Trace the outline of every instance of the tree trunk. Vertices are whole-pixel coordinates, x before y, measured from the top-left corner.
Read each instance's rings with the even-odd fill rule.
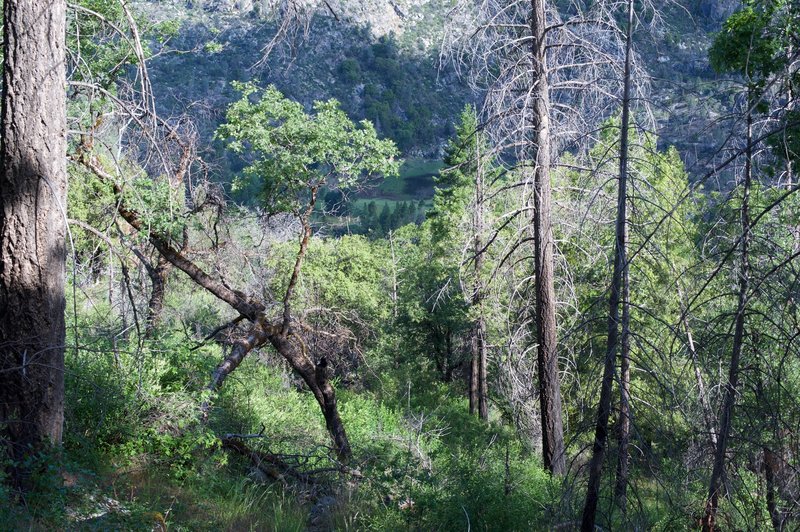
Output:
[[[628,281],[628,270],[627,265],[623,276],[622,319],[622,332],[620,340],[620,408],[617,431],[618,435],[618,456],[614,494],[616,503],[624,515],[627,511],[627,490],[630,474],[630,433],[631,429],[630,382],[629,300]]]
[[[397,260],[395,252],[394,239],[394,234],[391,230],[388,235],[390,246],[392,265],[392,282],[391,289],[392,311],[392,317],[396,320],[398,316],[398,292],[399,290]]]
[[[453,347],[453,334],[451,330],[447,329],[444,336],[445,342],[444,369],[443,380],[446,384],[452,381],[452,376],[455,364],[455,359]]]
[[[476,166],[474,230],[473,248],[475,253],[474,264],[475,281],[472,305],[477,308],[478,314],[474,330],[475,337],[473,355],[474,365],[477,372],[476,393],[479,419],[488,420],[488,394],[487,369],[486,325],[483,306],[484,290],[481,274],[483,263],[483,256],[482,252],[483,244],[482,238],[484,221],[483,216],[483,193],[483,168],[480,150],[481,146],[481,139],[479,135],[476,139]]]
[[[239,366],[249,352],[269,342],[301,377],[312,392],[321,408],[327,429],[334,442],[338,458],[344,462],[348,461],[352,453],[343,423],[339,415],[334,390],[327,377],[327,364],[324,358],[315,364],[309,356],[305,343],[297,332],[290,328],[284,335],[284,323],[270,323],[262,315],[253,325],[246,335],[234,344],[230,354],[226,358],[214,371],[208,389],[213,392],[217,391],[222,385],[227,376]],[[201,407],[204,417],[208,415],[209,405],[205,401]]]
[[[602,467],[607,445],[612,390],[617,350],[619,346],[620,312],[620,303],[628,298],[627,228],[627,197],[630,96],[631,39],[633,17],[633,2],[628,0],[628,21],[621,125],[615,247],[613,273],[609,297],[609,311],[607,325],[607,344],[602,382],[596,422],[592,457],[589,466],[589,477],[581,528],[585,532],[594,531],[599,496]],[[626,504],[628,465],[628,442],[629,418],[620,422],[626,433],[620,435],[620,457],[615,488],[615,496],[623,511]],[[628,334],[628,310],[623,305],[622,342],[626,342]],[[629,417],[629,396],[624,384],[622,391],[622,407],[626,412],[620,416]],[[625,359],[623,371],[627,371],[629,380],[629,362]]]
[[[0,175],[0,375],[0,423],[10,459],[18,464],[50,444],[59,445],[62,439],[64,378],[66,221],[66,142],[65,35],[66,3],[62,0],[5,0],[4,5],[4,59],[0,153],[2,168]],[[26,488],[28,472],[21,467],[11,472],[12,480],[21,488]]]
[[[554,280],[554,241],[551,222],[551,195],[550,172],[551,161],[549,84],[547,77],[546,44],[546,17],[544,0],[531,0],[532,9],[530,25],[532,37],[532,72],[534,85],[531,89],[533,137],[531,141],[532,159],[534,163],[534,220],[535,318],[537,338],[537,364],[542,425],[543,459],[545,468],[555,475],[563,475],[566,470],[557,346]]]
[[[145,337],[151,338],[160,322],[163,309],[166,290],[166,284],[172,265],[165,257],[159,255],[155,268],[146,263],[145,266],[151,281],[151,294],[148,303],[148,312],[145,330]]]
[[[776,531],[780,532],[783,527],[782,513],[780,507],[779,483],[782,471],[782,460],[779,454],[773,451],[773,448],[780,449],[782,437],[777,429],[780,425],[776,410],[769,409],[771,431],[774,436],[774,442],[766,442],[762,444],[762,466],[766,488],[765,504],[773,527]],[[764,392],[767,384],[766,374],[762,371],[758,359],[755,363],[755,372],[759,377],[756,388],[756,404],[765,405],[769,404],[769,399]],[[756,508],[756,523],[760,513],[760,509]],[[755,337],[753,341],[754,345],[758,345],[758,341]]]
[[[488,420],[488,393],[487,368],[486,329],[484,317],[481,315],[478,319],[476,334],[476,350],[478,373],[478,414],[480,419],[484,420]]]
[[[333,440],[339,460],[346,462],[350,459],[352,452],[346,432],[338,411],[334,389],[327,377],[326,364],[323,359],[315,365],[308,355],[305,345],[300,337],[291,333],[287,336],[280,334],[270,336],[269,341],[273,346],[290,364],[310,388],[322,410],[327,429]]]
[[[728,441],[730,434],[733,416],[733,409],[738,391],[739,366],[744,338],[745,312],[748,300],[749,278],[749,258],[748,253],[750,237],[749,198],[751,185],[753,148],[752,143],[752,129],[751,98],[748,97],[747,132],[747,145],[745,153],[745,172],[743,196],[740,214],[741,218],[741,245],[737,308],[735,318],[733,344],[728,379],[724,387],[724,395],[722,409],[720,415],[719,432],[712,473],[710,480],[705,512],[702,522],[703,532],[712,532],[715,528],[715,523],[724,472]]]
[[[623,81],[624,85],[620,134],[620,156],[619,177],[622,190],[623,212],[618,214],[622,227],[621,259],[622,263],[622,302],[622,314],[620,346],[620,410],[618,422],[618,456],[615,487],[614,493],[616,502],[624,515],[627,510],[627,489],[630,472],[630,439],[631,417],[630,394],[630,291],[628,249],[629,239],[628,232],[627,197],[629,130],[631,93],[632,38],[634,19],[634,0],[628,0],[627,10],[626,47]]]
[[[470,361],[469,382],[469,404],[470,414],[475,415],[478,413],[479,401],[478,397],[479,379],[479,359],[476,355],[478,349],[476,345],[477,343],[477,333],[474,333],[473,342],[473,353]]]
[[[783,471],[784,460],[782,456],[771,449],[767,446],[763,446],[763,453],[764,469],[767,493],[766,496],[766,504],[774,530],[781,532],[784,528],[784,514],[780,506],[781,486],[780,484]],[[776,439],[777,444],[781,439]]]
[[[292,320],[291,303],[292,297],[300,276],[302,267],[312,234],[312,229],[310,220],[316,203],[318,188],[312,186],[309,204],[305,212],[299,216],[302,226],[302,231],[299,249],[296,258],[295,263],[283,300],[283,335],[287,334]]]

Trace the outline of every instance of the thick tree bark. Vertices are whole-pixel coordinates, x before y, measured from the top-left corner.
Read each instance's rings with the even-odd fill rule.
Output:
[[[64,382],[66,219],[66,136],[65,39],[66,3],[62,0],[5,0],[4,5],[4,58],[0,155],[2,162],[0,182],[0,427],[4,427],[1,437],[12,461],[20,463],[48,444],[60,445],[62,439]],[[11,472],[17,486],[25,489],[27,472],[21,467]]]
[[[609,298],[609,311],[607,323],[607,342],[603,376],[597,414],[592,457],[589,466],[589,477],[581,528],[585,532],[594,531],[599,496],[602,468],[607,446],[611,399],[617,350],[620,346],[620,326],[622,326],[622,343],[627,343],[629,312],[623,303],[623,320],[620,324],[620,304],[628,299],[627,222],[628,145],[629,139],[630,101],[631,36],[633,19],[633,1],[628,2],[628,23],[621,125],[614,263]],[[622,419],[620,426],[620,451],[615,492],[616,501],[624,511],[626,504],[628,475],[629,393],[627,388],[629,377],[629,361],[627,357],[623,362],[623,383],[621,394]]]
[[[546,43],[546,16],[544,0],[531,0],[532,72],[534,85],[531,89],[533,138],[531,140],[532,160],[534,164],[534,219],[535,321],[537,337],[537,364],[542,425],[543,457],[545,468],[555,475],[562,475],[567,470],[563,434],[562,407],[558,362],[554,278],[554,240],[551,221],[551,185],[550,180],[551,148],[549,84],[547,76]]]
[[[740,260],[738,278],[738,298],[735,318],[733,343],[728,378],[724,386],[724,395],[719,425],[719,430],[713,468],[710,480],[705,512],[702,522],[703,532],[715,531],[716,517],[725,466],[725,460],[733,419],[733,410],[738,392],[739,365],[744,341],[745,312],[748,301],[749,279],[749,252],[750,232],[749,197],[751,188],[753,147],[752,142],[752,114],[748,108],[747,121],[747,145],[745,153],[745,172],[742,205],[740,211],[741,223]],[[750,98],[748,98],[748,107],[750,107]]]

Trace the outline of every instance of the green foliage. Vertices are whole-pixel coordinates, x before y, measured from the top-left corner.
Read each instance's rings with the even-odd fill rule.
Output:
[[[28,489],[22,496],[5,482],[9,476],[6,468],[12,466],[6,453],[0,459],[0,523],[0,527],[7,525],[14,528],[25,525],[31,528],[50,521],[59,521],[65,519],[65,508],[67,493],[63,486],[53,482],[54,478],[59,478],[60,472],[65,465],[60,450],[51,446],[26,455],[22,465],[23,470],[30,473],[25,481]]]
[[[407,152],[414,148],[428,150],[440,138],[448,134],[449,118],[457,113],[457,105],[464,101],[460,94],[456,98],[444,97],[436,91],[434,86],[428,86],[427,82],[435,68],[427,59],[418,64],[401,55],[394,37],[383,37],[370,45],[356,50],[355,54],[345,57],[339,64],[336,70],[337,84],[335,88],[337,97],[346,103],[348,111],[373,122],[384,135],[394,140],[402,151]],[[351,93],[358,91],[358,86],[363,87],[363,100],[356,102]],[[440,116],[445,113],[444,119],[437,120],[434,113]]]
[[[448,241],[452,244],[458,242],[454,237],[458,231],[468,205],[473,196],[475,184],[475,176],[478,171],[478,153],[487,151],[486,142],[478,131],[478,120],[474,106],[469,105],[463,110],[454,138],[449,141],[444,159],[445,169],[436,180],[437,185],[435,191],[432,208],[426,215],[432,220],[431,229],[436,242]]]
[[[82,221],[101,231],[109,227],[111,218],[110,213],[113,203],[113,193],[108,185],[104,184],[92,173],[77,165],[68,165],[68,182],[67,211],[71,218]],[[85,264],[96,270],[101,266],[103,260],[101,252],[107,247],[105,243],[95,235],[80,229],[73,225],[70,229],[71,235],[70,243],[75,247],[68,252],[76,254],[74,258],[78,263]]]
[[[763,81],[780,67],[781,52],[785,55],[782,42],[769,35],[773,8],[769,2],[753,1],[727,19],[720,34],[716,38],[709,52],[710,63],[718,72],[739,72],[751,79],[759,79]]]
[[[273,85],[260,92],[253,84],[234,83],[234,87],[242,93],[241,99],[231,105],[226,116],[227,122],[220,127],[217,134],[218,138],[229,140],[229,147],[236,153],[248,153],[252,158],[237,186],[241,187],[254,180],[261,185],[261,197],[269,212],[297,212],[310,202],[322,185],[331,190],[347,189],[355,185],[362,179],[378,175],[396,175],[399,164],[394,160],[398,153],[392,142],[378,139],[375,129],[369,122],[363,121],[356,126],[339,107],[337,101],[315,102],[313,115],[307,114],[301,104],[287,99]]]
[[[94,353],[81,351],[67,358],[67,415],[74,425],[65,438],[66,449],[94,448],[96,453],[109,453],[123,463],[142,459],[170,466],[170,474],[182,476],[198,451],[216,445],[217,438],[199,424],[198,391],[187,389],[187,384],[198,376],[194,375],[200,368],[209,368],[208,355],[189,351],[184,343],[175,345],[176,338],[170,338],[172,345],[138,345],[126,342],[111,346],[97,337],[93,343],[95,349],[108,350],[106,356],[98,356]]]
[[[779,116],[785,128],[780,134],[767,139],[774,155],[780,159],[800,161],[800,126],[797,122],[799,114],[794,108],[800,85],[800,74],[794,64],[796,60],[796,51],[800,45],[800,4],[791,0],[745,0],[742,9],[728,18],[709,51],[710,64],[719,72],[733,72],[744,76],[748,84],[748,105],[754,105],[756,112],[763,114],[773,113],[772,120]]]
[[[420,225],[424,220],[425,213],[428,208],[429,203],[423,200],[418,201],[370,200],[356,200],[352,214],[358,217],[358,231],[372,238],[385,238],[392,232],[405,225],[412,224]]]
[[[103,114],[108,112],[112,104],[109,96],[117,96],[118,82],[130,74],[130,69],[153,56],[153,50],[178,33],[179,26],[174,20],[153,24],[118,0],[78,0],[70,4],[67,19],[67,43],[68,75],[71,81],[91,84],[102,89],[85,98],[81,95],[69,99],[68,105],[70,117],[81,123],[81,129],[85,131],[100,125]],[[137,50],[137,43],[141,43],[141,48]]]
[[[183,190],[174,188],[166,179],[153,179],[147,176],[143,176],[129,180],[129,185],[123,189],[123,197],[126,204],[137,212],[149,231],[171,238],[176,241],[181,241],[183,231],[186,224],[185,219],[180,215],[183,211],[185,194]]]
[[[399,305],[398,325],[404,332],[402,353],[422,353],[423,357],[412,356],[407,360],[423,367],[432,362],[441,379],[450,381],[453,377],[453,372],[465,363],[465,354],[462,348],[463,337],[470,325],[468,303],[461,291],[459,283],[460,255],[443,257],[433,240],[430,220],[418,227],[411,225],[399,229],[393,236],[395,253],[398,258]]]
[[[380,199],[348,201],[346,192],[369,178],[398,174],[397,149],[376,132],[388,133],[405,149],[431,145],[449,126],[437,118],[458,100],[411,82],[421,71],[401,57],[390,38],[348,52],[335,69],[346,88],[341,96],[346,112],[357,108],[377,124],[352,122],[334,99],[305,107],[272,88],[236,83],[240,95],[217,134],[239,155],[237,191],[258,197],[269,213],[301,213],[319,196],[312,220],[324,236],[311,242],[292,306],[313,360],[325,355],[360,475],[342,474],[329,457],[329,438],[315,398],[268,346],[252,351],[215,397],[208,422],[200,423],[199,405],[209,398],[208,377],[244,328],[231,328],[200,348],[196,343],[236,315],[175,272],[170,279],[164,321],[154,338],[138,338],[131,309],[146,306],[147,278],[124,250],[98,260],[107,243],[83,232],[77,236],[67,356],[67,418],[63,464],[46,455],[37,456],[42,471],[59,467],[80,478],[75,485],[36,484],[27,522],[22,510],[0,505],[0,522],[21,522],[28,528],[302,530],[312,507],[307,488],[286,476],[274,483],[247,460],[219,447],[220,434],[241,433],[254,449],[296,457],[320,476],[313,493],[331,493],[338,501],[332,515],[337,529],[390,530],[528,530],[554,528],[572,519],[580,493],[547,477],[503,394],[502,367],[515,355],[508,329],[518,317],[506,294],[489,293],[485,310],[490,342],[491,422],[469,416],[463,387],[473,318],[468,286],[501,262],[489,251],[483,272],[466,271],[470,219],[478,171],[489,181],[499,176],[491,160],[476,158],[489,150],[472,107],[466,108],[445,153],[448,169],[438,176],[433,201],[420,200],[406,178],[384,182]],[[633,457],[633,482],[640,507],[631,521],[606,507],[608,529],[674,529],[688,526],[688,514],[700,511],[706,487],[703,467],[686,466],[704,439],[693,381],[685,375],[691,362],[680,339],[681,290],[703,282],[709,274],[698,249],[726,250],[735,239],[739,192],[708,199],[714,214],[703,217],[684,196],[689,181],[676,150],[657,151],[656,138],[642,133],[631,153],[631,271],[637,447],[649,460]],[[611,223],[617,125],[611,120],[584,160],[571,159],[553,176],[559,250],[567,266],[559,265],[559,279],[568,280],[568,305],[559,306],[571,450],[579,466],[588,436],[581,430],[594,415],[597,352],[604,335],[603,318],[613,234]],[[792,198],[764,216],[753,234],[754,271],[770,278],[755,289],[749,306],[748,373],[739,401],[753,414],[736,420],[736,429],[761,442],[780,444],[779,426],[798,426],[793,400],[800,392],[800,364],[781,353],[782,335],[796,327],[796,301],[774,308],[778,286],[795,293],[794,275],[777,267],[775,257],[796,243],[784,228],[798,226],[798,200]],[[210,231],[201,215],[185,221],[184,192],[123,162],[124,201],[139,213],[146,226],[177,241],[191,235],[186,251],[206,271],[267,301],[270,314],[275,294],[284,293],[298,246],[247,224],[251,213],[225,212],[215,227],[225,244],[215,249],[195,247]],[[759,88],[783,68],[781,35],[794,38],[790,28],[776,24],[795,4],[755,1],[729,21],[711,55],[715,68],[748,74]],[[702,349],[701,364],[715,368],[731,343],[722,326],[730,315],[735,269],[725,264],[707,290],[708,302],[694,306],[688,320]],[[108,187],[77,167],[72,167],[69,214],[101,229],[112,228],[115,198]],[[108,69],[103,84],[133,63],[122,40],[98,24],[81,44],[94,69]],[[727,529],[753,529],[767,521],[762,503],[751,515],[740,511],[742,495],[723,502]],[[227,65],[235,50],[221,34],[203,49],[223,76],[243,70],[241,57]],[[736,494],[761,492],[755,467],[729,478]],[[485,214],[488,220],[520,204],[512,191],[495,195]],[[505,282],[516,291],[526,264],[499,271],[489,292]],[[751,198],[754,210],[766,209],[783,191],[755,186]],[[125,285],[96,266],[103,259],[112,272],[122,260],[132,272]],[[83,2],[121,23],[124,16],[112,2]],[[427,160],[413,169],[418,184],[440,170]],[[735,443],[738,455],[757,456],[761,449],[743,439]],[[70,112],[98,116],[100,109],[76,100]],[[338,236],[345,219],[367,236]],[[783,411],[781,419],[755,406],[765,399]],[[101,502],[112,495],[119,505],[117,511]],[[511,240],[501,230],[495,246]],[[94,272],[82,277],[82,266],[90,264]],[[688,413],[675,411],[676,396]]]
[[[672,394],[697,401],[692,379],[675,374],[689,362],[683,338],[681,315],[699,258],[697,249],[699,212],[691,197],[687,197],[690,182],[676,149],[659,150],[654,136],[631,128],[632,141],[629,156],[629,235],[631,323],[631,387],[636,397],[647,397],[648,404],[635,406],[637,441],[659,446],[657,455],[677,461],[695,441],[697,433],[704,430],[698,419],[685,419],[670,407]],[[613,258],[615,201],[617,191],[619,118],[607,122],[585,161],[565,160],[564,169],[556,173],[554,203],[561,206],[560,214],[563,219],[578,220],[579,227],[556,227],[556,236],[572,277],[576,315],[566,314],[561,324],[571,331],[567,349],[576,349],[574,380],[565,382],[565,395],[587,393],[585,400],[574,396],[567,404],[568,418],[572,424],[595,423],[598,390],[596,362],[605,349],[608,289]],[[649,490],[651,480],[646,470],[637,470],[638,463],[634,457],[631,490]],[[600,525],[616,529],[637,528],[630,523],[611,521]],[[605,470],[613,476],[615,453],[612,449]],[[590,444],[592,435],[586,432],[577,447]],[[646,529],[664,516],[648,515]],[[673,388],[666,392],[662,389],[662,379],[668,380]],[[603,499],[611,506],[613,498],[610,493]],[[658,474],[668,475],[668,463]],[[608,506],[600,515],[613,515]],[[613,412],[610,427],[616,422]]]
[[[124,74],[126,67],[136,63],[137,59],[126,34],[120,35],[117,29],[124,31],[129,27],[122,4],[115,0],[81,0],[76,3],[75,16],[67,19],[73,24],[68,32],[67,48],[74,54],[74,63],[77,68],[73,75],[77,80],[96,82],[102,87],[111,88],[114,81]]]

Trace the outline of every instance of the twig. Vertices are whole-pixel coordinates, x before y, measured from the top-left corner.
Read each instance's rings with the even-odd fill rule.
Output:
[[[224,330],[234,326],[247,317],[240,315],[238,317],[220,326],[215,329],[200,342],[189,351],[194,351],[204,346],[206,342],[215,337],[216,335]]]

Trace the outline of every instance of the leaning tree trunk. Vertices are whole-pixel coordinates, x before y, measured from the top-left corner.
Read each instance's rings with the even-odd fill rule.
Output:
[[[255,321],[246,335],[234,343],[230,353],[214,371],[208,389],[212,392],[216,392],[227,378],[241,363],[251,351],[268,343],[280,354],[301,377],[308,386],[321,408],[328,432],[333,440],[339,460],[346,463],[350,458],[352,453],[349,441],[341,418],[338,411],[335,391],[327,376],[327,364],[324,358],[315,364],[311,358],[301,335],[290,326],[284,333],[283,322],[271,322],[261,315]],[[204,417],[208,415],[209,407],[208,402],[203,402],[202,409]]]
[[[6,0],[4,4],[4,59],[0,153],[2,168],[0,176],[0,425],[11,460],[19,464],[49,444],[59,445],[62,439],[64,378],[66,219],[66,147],[65,38],[66,2],[62,0]],[[11,474],[19,487],[26,487],[26,471],[18,469]]]
[[[733,417],[733,409],[738,393],[739,366],[744,340],[745,312],[748,300],[749,280],[749,252],[750,232],[749,199],[751,185],[753,148],[752,143],[752,112],[750,108],[752,99],[748,97],[747,130],[747,144],[745,154],[745,171],[742,204],[740,212],[741,220],[741,245],[738,286],[738,298],[735,318],[733,343],[728,378],[724,386],[724,395],[713,467],[702,525],[703,532],[710,532],[714,530],[725,465],[725,460]]]
[[[290,364],[309,387],[316,399],[321,409],[326,423],[326,427],[335,445],[338,458],[345,463],[350,459],[352,452],[342,419],[339,414],[334,389],[327,376],[327,365],[324,358],[317,363],[312,361],[300,336],[293,335],[290,330],[289,335],[279,334],[270,336],[269,341],[273,346]]]
[[[305,225],[301,237],[300,248],[290,282],[284,300],[284,312],[281,319],[271,322],[265,316],[266,307],[263,303],[229,287],[205,272],[166,239],[153,232],[148,233],[150,242],[165,259],[189,276],[194,282],[230,306],[253,324],[245,337],[235,344],[230,354],[213,373],[209,389],[214,391],[219,388],[230,373],[236,369],[250,351],[269,342],[290,364],[310,387],[322,410],[328,430],[334,442],[340,460],[347,461],[351,455],[351,448],[341,419],[338,413],[334,390],[325,373],[325,365],[322,360],[316,364],[312,361],[305,348],[299,333],[294,330],[291,309],[292,290],[297,282],[310,235],[310,226]],[[137,231],[145,234],[146,228],[135,211],[128,209],[123,200],[121,187],[115,184],[113,177],[104,170],[96,158],[85,155],[79,160],[101,179],[112,186],[117,200],[117,212]],[[203,414],[208,414],[208,402],[202,405]],[[314,195],[308,214],[313,210]]]
[[[588,487],[583,512],[581,530],[594,531],[599,496],[602,467],[606,451],[608,435],[608,424],[611,408],[611,398],[616,358],[619,343],[620,315],[620,303],[628,298],[627,224],[627,201],[628,155],[630,100],[631,37],[633,18],[633,1],[628,2],[628,19],[620,145],[617,206],[616,219],[614,265],[609,297],[609,311],[607,325],[607,344],[602,382],[596,422],[592,457],[590,461]],[[615,494],[621,508],[625,509],[627,493],[629,420],[629,398],[627,382],[623,381],[622,396],[623,419],[621,427],[626,433],[620,436],[620,457]],[[629,317],[627,309],[623,308],[622,341],[627,342]],[[624,374],[622,379],[629,379],[629,360],[625,360]]]
[[[547,77],[546,16],[544,0],[531,0],[532,8],[530,26],[532,36],[531,59],[534,86],[531,90],[531,96],[533,137],[531,141],[532,159],[534,166],[534,212],[533,216],[535,287],[535,321],[537,337],[537,361],[542,429],[542,448],[544,465],[553,475],[562,475],[567,471],[563,435],[562,406],[558,364],[554,280],[554,240],[551,221],[550,151],[551,147],[549,86]]]

